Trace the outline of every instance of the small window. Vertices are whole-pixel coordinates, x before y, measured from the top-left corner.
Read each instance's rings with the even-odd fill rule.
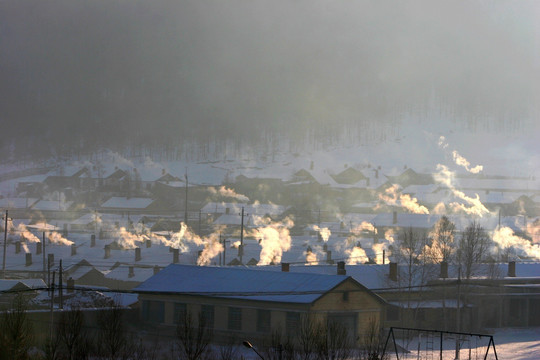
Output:
[[[346,302],[349,301],[349,291],[344,291],[342,294],[342,300]]]
[[[228,329],[231,330],[241,330],[242,318],[242,311],[240,308],[230,307],[228,313]]]
[[[174,303],[173,322],[175,323],[179,323],[184,321],[186,315],[187,309],[187,305],[184,303]]]
[[[286,315],[286,331],[288,335],[296,335],[300,327],[300,313],[296,312],[287,312]]]
[[[164,301],[157,301],[143,300],[142,305],[142,317],[144,321],[147,321],[159,323],[164,323]]]
[[[202,305],[201,308],[201,316],[204,322],[206,327],[212,329],[214,328],[214,306],[210,305]]]
[[[271,311],[269,310],[264,310],[261,309],[257,310],[257,331],[260,332],[266,333],[270,332],[271,328]]]

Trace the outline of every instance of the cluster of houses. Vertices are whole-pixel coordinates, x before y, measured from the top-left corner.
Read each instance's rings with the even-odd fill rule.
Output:
[[[361,339],[373,321],[383,327],[404,326],[471,331],[487,327],[520,326],[539,326],[540,298],[536,290],[540,283],[540,264],[524,258],[515,258],[505,263],[478,264],[473,277],[465,281],[458,276],[459,269],[453,264],[407,266],[379,256],[373,247],[388,230],[410,229],[430,231],[441,215],[409,213],[398,206],[381,205],[377,195],[393,184],[399,184],[401,194],[407,194],[428,208],[453,197],[451,192],[433,181],[433,176],[407,169],[395,176],[385,176],[380,168],[346,169],[340,173],[321,176],[304,169],[293,174],[289,180],[248,178],[240,174],[235,184],[228,184],[240,194],[251,194],[262,189],[271,189],[264,194],[268,202],[232,201],[232,195],[218,196],[208,191],[208,185],[188,184],[185,179],[158,168],[125,170],[82,167],[28,177],[17,183],[16,194],[0,198],[0,209],[7,210],[9,225],[6,232],[2,273],[0,302],[9,303],[13,292],[36,289],[35,307],[47,308],[49,299],[38,290],[62,282],[65,292],[54,300],[57,307],[81,294],[81,289],[99,289],[100,294],[117,291],[122,293],[122,304],[137,309],[140,321],[173,332],[180,315],[187,312],[201,313],[218,336],[232,334],[263,339],[276,330],[295,335],[305,314],[341,324],[354,339]],[[462,190],[478,197],[493,214],[476,219],[486,230],[505,225],[537,246],[540,241],[540,189],[537,180],[476,177],[460,179]],[[277,223],[287,218],[294,219],[289,247],[267,266],[259,266],[264,246],[255,231],[266,218]],[[219,244],[223,247],[201,266],[200,258],[206,249],[204,242],[176,243],[185,221],[193,233],[204,239],[219,230]],[[302,199],[325,196],[343,199],[344,208],[339,215],[315,208],[301,208]],[[348,261],[351,239],[354,246],[363,249],[368,261]],[[470,216],[455,214],[449,216],[459,233],[470,223]],[[31,225],[44,221],[50,224],[46,230]],[[65,241],[60,242],[49,236],[54,231]],[[361,232],[357,231],[359,224],[371,224]],[[323,240],[320,229],[328,230]],[[21,229],[31,232],[32,236],[23,234]],[[86,297],[89,304],[98,300]]]

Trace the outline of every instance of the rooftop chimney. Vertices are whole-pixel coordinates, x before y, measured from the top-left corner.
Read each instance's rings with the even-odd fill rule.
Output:
[[[48,265],[51,267],[55,266],[54,265],[54,253],[50,253],[46,255],[48,255]]]
[[[153,268],[153,274],[155,275],[161,270],[159,266],[157,265],[156,264]]]
[[[448,264],[446,261],[442,261],[440,264],[440,273],[439,277],[444,279],[448,278]]]
[[[332,255],[332,251],[329,250],[325,253],[327,254],[327,258],[326,260],[328,264],[333,264]]]
[[[68,236],[68,224],[64,223],[63,226],[63,236],[66,237]]]
[[[339,261],[337,264],[337,275],[346,275],[345,262],[343,261]]]
[[[398,270],[397,263],[393,262],[390,262],[389,275],[389,279],[393,281],[397,281],[397,274]]]
[[[21,243],[22,242],[19,241],[15,242],[15,253],[18,254],[20,253],[21,249]]]
[[[281,263],[281,268],[282,272],[289,272],[289,270],[290,264],[288,263]]]
[[[129,271],[128,274],[128,278],[130,278],[134,277],[134,268],[133,266],[129,266],[128,271]]]
[[[104,250],[104,259],[106,259],[110,258],[110,245],[105,245]]]
[[[173,262],[174,264],[179,263],[179,249],[173,248]]]
[[[149,248],[151,247],[152,243],[153,242],[149,239],[147,239],[145,243],[146,243],[146,247]]]
[[[244,255],[243,246],[245,245],[239,245],[238,248],[238,255],[239,257]]]
[[[135,249],[135,261],[140,261],[141,259],[141,249],[142,248],[138,247],[136,248]]]
[[[95,234],[92,234],[91,237],[91,245],[89,246],[94,247],[95,247],[96,243],[96,238]]]
[[[76,246],[77,245],[73,244],[71,246],[71,256],[73,256],[77,254]]]
[[[514,261],[510,261],[508,264],[508,272],[507,276],[510,277],[516,277],[516,262]]]
[[[398,221],[397,216],[397,211],[393,211],[393,218],[392,222],[393,224],[397,224]]]
[[[26,253],[26,266],[28,266],[32,265],[32,254],[30,253]]]
[[[42,252],[42,244],[41,242],[37,242],[36,245],[36,255],[40,255]]]

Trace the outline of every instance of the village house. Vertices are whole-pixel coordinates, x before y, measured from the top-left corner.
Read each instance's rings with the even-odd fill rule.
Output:
[[[258,339],[268,337],[275,331],[294,336],[298,331],[302,317],[309,316],[328,322],[335,322],[345,327],[352,339],[356,340],[362,336],[371,322],[381,323],[384,301],[352,278],[347,276],[293,273],[285,271],[277,272],[243,268],[187,266],[183,265],[170,265],[134,289],[138,293],[141,306],[141,320],[149,324],[161,326],[172,331],[181,315],[187,311],[195,315],[200,312],[218,339],[233,334],[246,339]]]

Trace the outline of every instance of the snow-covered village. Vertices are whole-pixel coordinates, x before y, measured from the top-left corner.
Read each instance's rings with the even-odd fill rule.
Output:
[[[506,4],[495,1],[391,3],[302,1],[289,3],[228,1],[84,2],[71,5],[58,0],[37,4],[27,0],[0,3],[1,44],[7,51],[0,58],[7,79],[0,86],[0,119],[2,127],[0,170],[0,359],[194,359],[209,360],[290,359],[376,360],[405,359],[540,359],[540,128],[538,100],[540,37],[537,3]]]

